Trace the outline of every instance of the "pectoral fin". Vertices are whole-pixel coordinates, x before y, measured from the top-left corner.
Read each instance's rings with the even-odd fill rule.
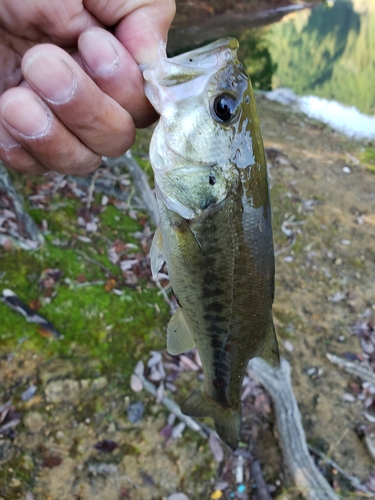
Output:
[[[151,269],[153,278],[155,278],[162,266],[164,262],[163,253],[163,243],[162,232],[159,224],[156,230],[153,238],[150,253]]]
[[[274,325],[273,320],[271,315],[267,331],[263,342],[256,353],[255,357],[260,357],[273,365],[277,364],[278,366],[280,360],[278,344]]]
[[[171,319],[167,329],[167,349],[170,354],[177,355],[189,351],[195,347],[195,342],[191,331],[184,317],[183,312],[180,307],[176,312]]]

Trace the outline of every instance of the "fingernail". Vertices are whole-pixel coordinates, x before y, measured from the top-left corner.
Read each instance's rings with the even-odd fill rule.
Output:
[[[23,68],[23,72],[26,79],[47,101],[57,105],[66,103],[71,99],[77,87],[77,81],[75,76],[68,64],[58,55],[48,54],[37,54],[26,61]]]
[[[88,68],[94,73],[98,75],[106,75],[113,72],[119,65],[119,57],[114,47],[109,39],[104,35],[96,31],[88,31],[81,35],[78,42],[79,50],[84,61]]]
[[[46,134],[51,125],[51,116],[45,105],[37,99],[31,96],[19,96],[11,99],[3,105],[2,112],[3,120],[10,126],[24,136],[28,138],[38,138]]]
[[[1,147],[6,150],[9,149],[16,148],[14,147],[20,146],[19,142],[5,130],[3,126],[0,125],[0,147]]]

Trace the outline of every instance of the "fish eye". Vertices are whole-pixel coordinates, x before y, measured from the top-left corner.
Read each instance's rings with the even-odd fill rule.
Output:
[[[213,114],[213,118],[221,123],[226,123],[230,121],[234,114],[236,110],[237,106],[237,101],[231,94],[223,93],[215,97],[212,107]]]

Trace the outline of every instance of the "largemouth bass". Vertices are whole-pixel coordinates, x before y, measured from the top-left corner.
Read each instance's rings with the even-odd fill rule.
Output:
[[[238,447],[241,418],[241,388],[249,359],[256,356],[278,360],[278,349],[272,317],[272,307],[274,292],[274,257],[269,190],[265,156],[255,100],[250,81],[237,57],[238,41],[232,38],[225,38],[199,49],[169,59],[164,56],[144,71],[146,96],[161,116],[150,143],[150,159],[154,172],[160,219],[151,250],[151,270],[155,276],[165,261],[167,265],[171,284],[179,306],[167,328],[167,348],[170,353],[176,355],[197,347],[202,361],[204,376],[203,386],[192,393],[182,405],[182,412],[193,417],[211,416],[218,434],[233,450]]]

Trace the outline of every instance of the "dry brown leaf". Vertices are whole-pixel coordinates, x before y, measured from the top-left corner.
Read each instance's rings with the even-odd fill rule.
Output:
[[[370,214],[368,215],[364,215],[363,217],[363,221],[372,225],[375,226],[375,214]]]
[[[109,292],[115,288],[117,283],[115,279],[111,278],[112,279],[108,279],[105,284],[104,287],[105,292]]]

